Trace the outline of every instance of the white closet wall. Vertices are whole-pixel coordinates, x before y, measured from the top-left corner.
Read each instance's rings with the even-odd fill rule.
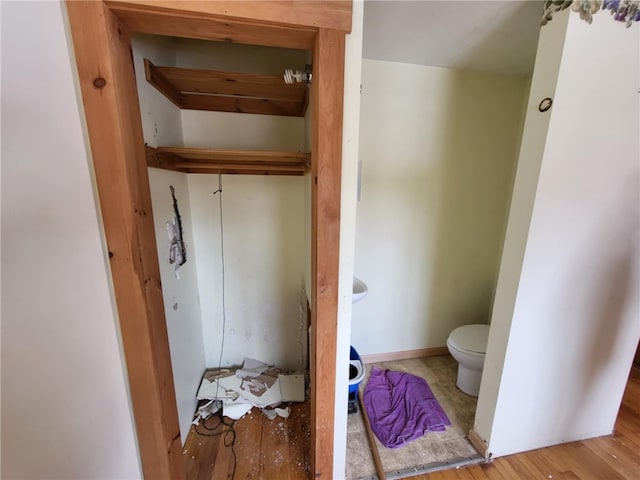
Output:
[[[307,346],[306,313],[299,310],[304,270],[304,194],[303,177],[273,177],[240,175],[225,175],[223,179],[223,211],[226,321],[223,366],[241,364],[243,357],[253,357],[286,369],[299,369],[305,367]],[[195,240],[207,368],[218,366],[223,331],[222,278],[219,203],[218,197],[211,194],[218,188],[218,175],[190,175],[189,180],[193,220],[196,225]]]
[[[238,365],[246,357],[253,357],[285,369],[300,369],[306,367],[307,345],[306,313],[299,309],[305,269],[305,218],[303,177],[231,175],[223,175],[223,211],[226,327],[222,365]],[[214,174],[189,174],[189,189],[193,217],[205,354],[207,368],[219,365],[223,330],[222,277],[219,200],[211,193],[218,189],[218,176]],[[260,150],[304,151],[304,118],[294,117],[182,110],[183,142],[190,147]],[[287,68],[304,69],[305,52],[282,49],[271,49],[211,42],[180,40],[177,44],[177,65],[183,67],[279,75]]]
[[[155,147],[163,145],[182,145],[182,121],[179,109],[150,84],[146,81],[144,63],[145,57],[157,65],[176,66],[175,41],[168,38],[149,35],[135,34],[132,39],[132,49],[141,114],[144,142],[150,146]]]
[[[193,225],[188,186],[187,175],[179,172],[148,168],[158,256],[163,292],[164,304],[182,442],[186,440],[197,402],[195,396],[205,366],[201,317],[196,270],[197,261],[194,249]],[[148,83],[145,78],[143,58],[147,58],[157,65],[175,65],[175,51],[172,40],[157,37],[140,35],[134,37],[132,43],[144,138],[146,143],[153,147],[165,145],[182,145],[182,125],[180,110]],[[168,260],[169,239],[166,224],[174,215],[170,186],[174,187],[182,220],[184,237],[187,253],[187,261],[178,271],[180,278],[176,278],[174,267]]]

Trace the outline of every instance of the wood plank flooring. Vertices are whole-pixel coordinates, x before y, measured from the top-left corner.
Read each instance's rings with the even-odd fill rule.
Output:
[[[291,413],[288,419],[277,417],[273,420],[269,420],[256,408],[235,423],[225,418],[225,422],[233,425],[233,432],[228,425],[219,425],[219,416],[214,416],[198,427],[192,426],[183,450],[188,480],[236,480],[245,479],[268,480],[309,480],[310,476],[310,406],[308,402],[291,404]]]
[[[514,480],[518,479],[583,480],[640,480],[640,370],[634,369],[628,383],[614,433],[610,436],[566,444],[496,459],[489,465],[478,465],[462,469],[437,472],[412,478],[416,480]],[[227,446],[232,439],[231,434],[206,437],[199,435],[192,429],[183,450],[188,480],[258,479],[263,480],[310,480],[309,433],[309,402],[302,404],[293,404],[291,415],[288,419],[277,418],[271,422],[256,409],[235,424],[235,475],[232,449]],[[211,434],[201,427],[197,430]]]
[[[622,404],[613,435],[582,441],[570,443],[495,459],[490,465],[478,465],[456,470],[450,470],[414,477],[415,480],[505,480],[520,479],[587,480],[633,480],[640,479],[640,369],[635,367],[627,385]]]

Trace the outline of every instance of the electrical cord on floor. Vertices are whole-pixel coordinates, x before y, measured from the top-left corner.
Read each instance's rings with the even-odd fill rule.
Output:
[[[226,421],[222,414],[222,410],[220,410],[215,414],[210,416],[194,428],[194,430],[198,435],[210,437],[217,437],[222,436],[224,446],[231,449],[231,452],[233,460],[233,465],[230,479],[233,480],[235,476],[237,459],[234,448],[236,440],[235,421]],[[216,422],[211,422],[210,419],[216,419]]]

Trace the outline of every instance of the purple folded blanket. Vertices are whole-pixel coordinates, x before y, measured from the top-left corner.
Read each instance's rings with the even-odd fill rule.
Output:
[[[385,370],[374,367],[364,391],[363,401],[370,420],[372,429],[382,444],[389,448],[398,448],[409,442],[421,437],[429,431],[445,431],[445,425],[451,424],[448,418],[438,403],[426,381],[422,378],[407,373]]]

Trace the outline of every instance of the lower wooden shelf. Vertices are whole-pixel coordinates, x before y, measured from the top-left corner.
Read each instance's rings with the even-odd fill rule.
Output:
[[[302,152],[272,151],[257,151],[206,149],[182,147],[155,147],[146,146],[147,166],[187,173],[236,174],[261,175],[303,175],[310,169],[310,154]]]

